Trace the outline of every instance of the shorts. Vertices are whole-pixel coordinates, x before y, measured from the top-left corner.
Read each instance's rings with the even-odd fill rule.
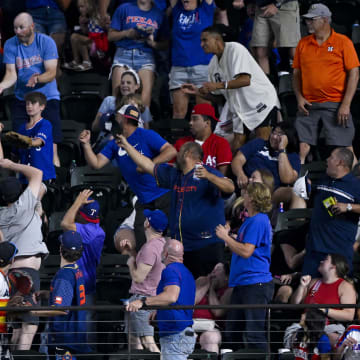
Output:
[[[161,355],[162,360],[186,360],[188,356],[193,353],[195,345],[196,340],[196,336],[194,330],[190,327],[188,327],[179,333],[174,334],[168,336],[160,337]]]
[[[251,132],[246,126],[243,122],[238,116],[237,114],[232,114],[233,126],[233,132],[238,134],[247,135]],[[278,109],[275,105],[271,111],[270,111],[266,117],[254,130],[255,130],[261,127],[266,127],[273,126],[276,124],[277,120],[277,113]]]
[[[43,118],[50,121],[52,125],[53,142],[57,144],[61,142],[63,138],[62,134],[60,114],[60,100],[53,99],[47,101],[46,107],[42,113]],[[25,101],[15,98],[12,104],[11,110],[12,112],[12,123],[14,131],[18,131],[20,127],[24,122],[28,121],[28,116],[26,112],[26,108]]]
[[[347,146],[352,146],[352,142],[355,134],[351,113],[349,117],[347,126],[343,127],[337,123],[337,118],[338,108],[340,107],[340,103],[328,102],[323,103],[313,103],[309,111],[309,116],[298,113],[296,118],[295,125],[300,142],[306,143],[310,145],[317,145],[319,121],[321,120],[327,145],[346,147]]]
[[[155,72],[155,62],[153,54],[150,52],[146,52],[140,49],[131,49],[117,48],[114,58],[113,62],[112,69],[117,66],[128,67],[133,69],[137,72],[141,70],[150,70]]]
[[[268,47],[274,37],[275,39],[277,47],[286,47],[295,48],[300,40],[300,18],[298,1],[292,1],[282,5],[277,14],[271,17],[267,18],[260,16],[262,11],[258,8],[256,10],[254,23],[251,42],[251,47]]]
[[[66,33],[67,29],[67,26],[64,14],[61,10],[48,7],[38,7],[40,8],[30,9],[26,10],[32,15],[34,21],[35,27],[36,32],[42,33],[50,35],[56,33]]]
[[[136,312],[125,312],[125,332],[137,337],[150,336],[154,336],[154,330],[153,326],[151,326],[149,322],[149,318],[153,310],[140,310]],[[129,298],[129,302],[141,299],[145,295],[134,294]],[[130,320],[130,328],[129,330],[128,323]]]
[[[179,89],[183,84],[187,83],[191,83],[197,86],[197,87],[201,87],[204,83],[208,81],[208,65],[197,65],[190,67],[172,66],[169,76],[169,89],[174,90]]]
[[[33,289],[30,294],[24,296],[24,300],[27,301],[33,305],[39,305],[34,302],[33,293],[40,291],[40,275],[39,271],[31,268],[21,267],[15,268],[10,269],[9,274],[13,271],[20,270],[27,273],[31,278],[33,282]],[[13,323],[13,328],[21,328],[22,322],[29,323],[35,325],[39,325],[39,317],[30,315],[29,313],[23,313],[16,318]],[[17,289],[13,287],[11,290],[11,295],[16,293]]]

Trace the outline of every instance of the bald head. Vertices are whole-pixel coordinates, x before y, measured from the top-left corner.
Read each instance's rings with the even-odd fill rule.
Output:
[[[166,253],[166,264],[169,264],[174,262],[178,262],[182,263],[183,261],[184,249],[182,244],[179,240],[169,239],[166,244],[164,249]]]
[[[34,22],[32,17],[29,13],[23,12],[21,13],[15,17],[14,22],[14,26],[16,23],[20,23],[27,26],[31,26]]]

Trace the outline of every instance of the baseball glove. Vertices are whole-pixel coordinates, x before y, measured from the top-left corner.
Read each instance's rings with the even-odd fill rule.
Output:
[[[26,149],[32,146],[32,140],[30,137],[22,135],[18,133],[13,131],[8,131],[4,136],[4,141],[16,147]]]
[[[20,295],[16,295],[11,297],[7,304],[7,307],[17,307],[32,306],[31,302],[28,301],[23,298],[25,297]]]
[[[8,277],[10,281],[11,287],[11,293],[17,295],[26,295],[30,294],[33,290],[33,281],[29,274],[21,270],[14,270],[9,273]]]

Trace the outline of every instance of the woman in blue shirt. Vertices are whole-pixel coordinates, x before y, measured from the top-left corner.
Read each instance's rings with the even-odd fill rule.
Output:
[[[244,206],[248,212],[248,217],[240,228],[236,240],[229,235],[229,228],[218,224],[216,235],[225,242],[233,253],[231,263],[229,286],[234,288],[231,299],[231,304],[268,304],[272,299],[274,288],[270,271],[272,232],[270,221],[267,214],[272,208],[270,189],[266,185],[259,183],[250,183],[243,194],[244,200]],[[265,332],[265,309],[246,309],[231,310],[228,314],[225,334],[228,342],[239,345],[242,340],[243,330],[249,346],[267,351],[267,342]]]

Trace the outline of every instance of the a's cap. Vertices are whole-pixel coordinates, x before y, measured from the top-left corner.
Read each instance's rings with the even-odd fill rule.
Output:
[[[307,177],[308,172],[305,172],[307,173],[303,176],[297,179],[293,186],[293,191],[296,195],[305,200],[307,200],[309,199],[310,189],[310,185],[308,184]]]
[[[311,19],[317,17],[331,17],[332,13],[331,12],[327,6],[321,3],[318,3],[311,5],[309,9],[307,14],[302,15],[303,18],[306,18]]]
[[[0,267],[4,267],[9,264],[18,252],[18,250],[16,246],[13,243],[6,241],[2,242],[0,242]]]
[[[123,106],[117,112],[127,118],[135,120],[139,122],[140,122],[141,118],[139,110],[133,105],[128,104]]]
[[[8,177],[0,182],[0,199],[1,205],[6,205],[10,203],[15,202],[19,197],[23,191],[22,186],[20,182],[17,178],[13,177]]]
[[[195,105],[191,113],[193,115],[204,115],[212,117],[215,121],[219,122],[219,120],[215,115],[215,111],[214,107],[210,104],[204,103],[199,104]]]
[[[168,224],[168,220],[167,217],[163,211],[157,209],[153,211],[146,208],[143,212],[145,217],[147,218],[152,228],[158,232],[162,232],[166,229]]]
[[[94,223],[99,223],[100,219],[99,220],[100,207],[99,202],[95,200],[91,203],[82,205],[79,211],[80,214],[86,221]],[[91,198],[89,198],[89,200],[94,200]]]
[[[73,231],[66,231],[61,235],[59,236],[59,240],[63,248],[70,250],[78,250],[82,249],[82,237],[79,232]]]

